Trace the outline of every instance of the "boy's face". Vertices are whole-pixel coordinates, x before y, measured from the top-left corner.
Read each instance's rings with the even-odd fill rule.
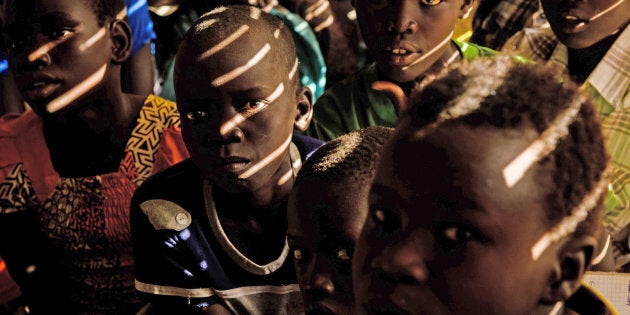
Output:
[[[45,113],[45,106],[84,81],[92,75],[102,79],[112,54],[112,45],[108,33],[108,27],[99,27],[94,10],[84,1],[50,0],[9,0],[6,4],[6,22],[3,36],[8,46],[8,56],[10,69],[14,76],[17,87],[27,102],[40,114]],[[70,104],[86,92],[83,91],[70,98]]]
[[[264,185],[276,185],[281,176],[280,169],[291,170],[287,161],[288,146],[296,117],[298,103],[295,89],[288,77],[289,69],[284,69],[272,55],[278,53],[276,44],[266,42],[256,28],[252,27],[247,33],[221,50],[208,57],[202,55],[212,47],[205,47],[203,51],[189,47],[178,58],[175,83],[178,107],[182,117],[182,133],[192,159],[200,169],[204,178],[210,178],[216,184],[229,192],[243,192],[256,190]],[[245,68],[248,63],[254,65],[239,75],[235,74]],[[257,61],[256,57],[264,56]]]
[[[461,14],[469,9],[470,5],[463,4],[473,2],[468,0],[395,0],[357,0],[355,5],[361,33],[371,55],[384,75],[389,79],[396,82],[409,82],[420,76],[439,59],[448,60],[449,56],[445,56],[451,34]]]
[[[567,0],[542,0],[541,2],[546,16],[554,33],[562,43],[571,48],[576,49],[587,48],[626,26],[630,20],[630,1],[624,0],[571,1]]]
[[[290,197],[288,207],[288,239],[295,261],[295,267],[307,314],[352,314],[353,294],[351,276],[351,258],[367,212],[367,199],[368,185],[353,186],[349,184],[337,184],[315,180],[310,180],[302,183],[301,187],[296,186]]]
[[[392,314],[534,314],[551,274],[551,267],[558,244],[551,245],[536,262],[532,258],[531,248],[546,230],[544,190],[534,178],[535,170],[531,170],[511,189],[506,188],[501,169],[524,150],[537,135],[533,130],[500,130],[483,127],[473,128],[456,123],[449,126],[443,126],[423,139],[416,138],[403,125],[385,149],[369,197],[369,212],[363,232],[358,242],[354,258],[354,282],[356,305],[360,312],[377,313],[390,310]]]

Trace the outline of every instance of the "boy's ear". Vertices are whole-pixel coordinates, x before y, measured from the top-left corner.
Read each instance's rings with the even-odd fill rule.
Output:
[[[312,118],[313,112],[312,93],[308,87],[302,87],[298,94],[297,111],[294,124],[295,129],[302,132],[305,131],[308,127]]]
[[[472,12],[474,8],[475,0],[463,0],[460,10],[459,18],[462,19],[466,19]]]
[[[549,282],[541,301],[543,304],[552,305],[560,301],[565,301],[579,289],[583,277],[586,271],[589,270],[594,251],[597,246],[597,239],[589,235],[573,236],[559,251],[558,255],[553,267]]]
[[[115,20],[110,23],[110,35],[112,42],[112,62],[119,65],[126,61],[129,57],[131,53],[132,43],[132,39],[131,30],[129,26],[126,21],[120,20]]]

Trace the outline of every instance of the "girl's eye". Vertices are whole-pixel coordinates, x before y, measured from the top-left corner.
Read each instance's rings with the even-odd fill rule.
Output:
[[[52,39],[62,39],[67,37],[72,34],[71,30],[67,29],[57,29],[59,30],[55,30],[50,33],[49,36]]]
[[[470,229],[465,226],[457,224],[449,224],[439,229],[436,232],[437,239],[441,246],[449,250],[457,249],[465,245],[468,241],[480,239],[476,233]]]
[[[199,110],[194,110],[186,112],[185,116],[186,118],[187,119],[191,121],[196,121],[204,119],[208,116],[207,112]]]
[[[376,208],[373,212],[372,217],[375,223],[383,232],[388,233],[392,233],[400,227],[400,218],[395,214],[391,211],[386,209],[380,208]]]
[[[344,249],[339,249],[336,253],[336,255],[335,255],[338,260],[347,261],[351,260],[351,254],[347,249],[343,248]]]
[[[442,0],[421,0],[421,2],[425,4],[430,6],[434,6],[442,2]]]
[[[445,239],[453,242],[461,242],[469,240],[472,236],[471,232],[464,229],[465,228],[457,227],[453,226],[453,227],[446,228],[443,232],[443,235]]]

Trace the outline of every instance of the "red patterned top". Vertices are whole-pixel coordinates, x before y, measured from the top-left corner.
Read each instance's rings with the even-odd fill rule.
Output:
[[[133,259],[129,219],[130,200],[136,188],[149,176],[188,157],[185,147],[181,138],[180,119],[174,103],[152,95],[146,100],[125,150],[125,156],[117,172],[95,176],[74,178],[61,177],[54,171],[42,133],[41,119],[31,111],[12,119],[5,117],[0,122],[0,230],[0,254],[6,261],[10,271],[23,290],[30,284],[47,286],[56,291],[56,287],[30,280],[29,275],[38,264],[45,265],[57,257],[54,274],[63,275],[58,290],[68,290],[58,295],[69,298],[70,312],[105,313],[133,313],[138,302],[135,297]],[[30,263],[27,257],[34,254],[27,252],[28,244],[21,244],[23,230],[17,227],[27,217],[30,212],[52,248],[50,256],[41,261],[42,251]]]

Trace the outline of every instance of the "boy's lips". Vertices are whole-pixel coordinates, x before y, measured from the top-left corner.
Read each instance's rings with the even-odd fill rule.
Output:
[[[220,158],[216,161],[211,164],[213,168],[225,171],[232,173],[239,173],[245,170],[249,164],[250,160],[242,157],[234,156],[228,156],[230,157]]]
[[[397,44],[386,46],[382,51],[382,55],[386,58],[388,64],[394,66],[405,66],[410,64],[422,54],[415,49],[407,45]]]
[[[581,18],[575,15],[566,14],[561,17],[559,22],[562,26],[562,31],[565,33],[576,33],[582,31],[589,21],[586,19]]]

